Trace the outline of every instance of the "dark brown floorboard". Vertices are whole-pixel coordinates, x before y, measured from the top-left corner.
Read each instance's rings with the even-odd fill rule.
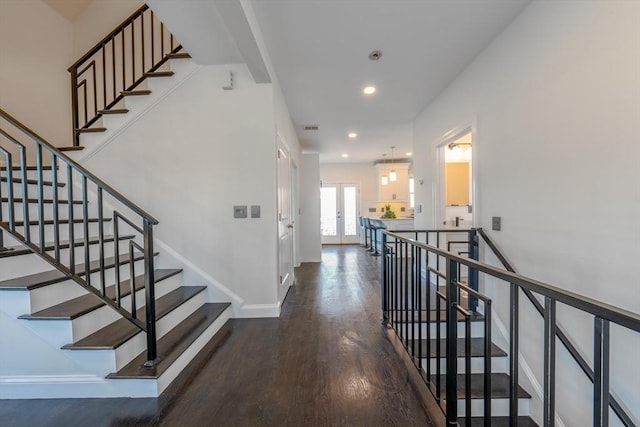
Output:
[[[297,284],[290,290],[279,319],[242,319],[230,321],[225,328],[225,339],[199,355],[200,369],[176,386],[172,385],[159,399],[80,399],[0,401],[0,423],[3,427],[44,426],[376,426],[429,426],[431,422],[407,380],[407,374],[381,326],[379,287],[379,258],[369,256],[361,247],[325,247],[322,263],[303,264],[297,273]]]

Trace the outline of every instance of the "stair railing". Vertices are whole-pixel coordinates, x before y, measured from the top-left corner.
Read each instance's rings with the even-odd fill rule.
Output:
[[[152,10],[147,5],[143,5],[72,65],[68,70],[71,74],[71,89],[73,132],[73,145],[80,146],[79,137],[83,130],[88,129],[102,117],[102,111],[110,109],[123,99],[122,91],[130,91],[137,87],[145,78],[145,74],[155,71],[169,59],[167,55],[178,52],[182,48],[160,20],[156,18]]]
[[[515,273],[498,268],[404,236],[399,232],[382,231],[383,258],[382,267],[382,299],[383,323],[394,330],[430,390],[441,406],[450,425],[458,423],[458,374],[457,370],[458,350],[458,312],[462,315],[465,325],[465,392],[466,422],[470,423],[470,399],[469,322],[473,314],[462,305],[461,290],[478,298],[484,306],[485,320],[484,360],[484,425],[490,425],[491,405],[489,400],[490,380],[490,330],[491,300],[460,281],[458,274],[460,265],[485,276],[495,278],[510,284],[511,296],[511,309],[510,406],[510,425],[518,426],[517,410],[518,392],[517,373],[519,368],[517,355],[518,331],[518,295],[521,290],[544,297],[544,367],[543,426],[553,426],[555,421],[556,336],[558,332],[556,317],[556,303],[565,304],[594,317],[594,393],[593,426],[608,426],[608,409],[611,401],[609,386],[610,354],[610,324],[618,325],[640,334],[640,315],[580,295]],[[420,326],[425,321],[429,324],[432,301],[436,308],[436,354],[436,376],[431,373],[430,329],[428,325],[424,338]],[[446,369],[443,376],[440,367],[441,350],[440,346],[442,315],[444,313]],[[445,278],[444,292],[436,288],[435,301],[429,299],[433,275]],[[434,258],[438,258],[445,264],[446,274],[435,268]],[[426,283],[423,284],[423,271],[427,272]],[[422,363],[425,356],[423,348],[427,348],[426,355],[427,363]],[[427,292],[424,299],[422,293],[426,285]],[[445,303],[445,310],[440,310],[441,302]],[[444,391],[442,386],[444,376]]]
[[[6,112],[0,108],[0,151],[4,156],[4,164],[0,164],[0,194],[2,198],[0,205],[0,234],[6,232],[72,280],[100,299],[147,334],[147,361],[144,366],[152,366],[157,356],[155,310],[153,228],[159,221],[46,141]],[[135,302],[136,287],[133,275],[126,281],[120,282],[120,268],[129,262],[133,274],[133,265],[138,260],[143,260],[144,268],[143,279],[146,304],[144,311],[137,309]],[[107,217],[105,205],[113,207],[113,261],[108,263],[105,223],[111,219]],[[95,221],[98,231],[98,254],[91,253],[89,227]],[[61,232],[68,223],[69,248],[67,257],[62,255]],[[115,268],[115,296],[110,294],[106,273],[111,266]],[[126,239],[131,241],[129,254],[124,258],[119,256],[119,242]],[[131,293],[131,308],[124,307],[121,300],[122,286]],[[76,264],[76,247],[84,246],[80,262]],[[50,182],[44,179],[44,170],[50,171]],[[81,225],[80,236],[76,236],[75,224]],[[28,177],[28,171],[35,171],[35,180]],[[51,187],[51,196],[45,196],[45,188]],[[22,221],[16,218],[16,211],[21,211]],[[36,192],[29,190],[29,185],[36,185]],[[31,233],[31,226],[37,227],[37,233]],[[35,161],[35,167],[29,166],[27,161]],[[14,155],[19,159],[19,164],[14,164]],[[30,208],[30,204],[35,205],[35,212]],[[46,243],[50,237],[53,243]],[[91,261],[97,255],[97,261]],[[5,192],[1,191],[4,183]],[[141,244],[135,243],[136,238]]]
[[[595,383],[596,379],[594,371],[561,327],[557,325],[556,330],[556,334],[559,340],[591,382]],[[609,404],[602,407],[597,408],[600,413],[596,415],[596,419],[602,416],[601,412],[608,413],[608,405],[610,405],[613,411],[627,427],[635,426],[633,422],[622,406],[610,392],[606,389],[606,399],[602,399],[605,404],[608,399]],[[506,257],[491,238],[483,229],[479,228],[477,232],[506,270],[517,274],[515,267],[510,263]],[[519,305],[517,297],[518,289],[512,283],[510,293],[511,310],[510,315],[511,330],[514,330],[513,323],[517,325],[519,314]],[[545,308],[538,300],[529,289],[521,288],[522,291],[541,316],[545,316]],[[518,337],[512,333],[510,339],[510,354],[518,354]],[[517,384],[517,377],[518,367],[517,364],[509,369],[515,374],[512,378],[511,389]],[[604,325],[598,325],[599,329]]]

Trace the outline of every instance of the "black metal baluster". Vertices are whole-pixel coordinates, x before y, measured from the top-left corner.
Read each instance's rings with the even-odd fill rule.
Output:
[[[518,401],[519,379],[519,291],[519,286],[511,282],[510,287],[510,356],[510,366],[509,373],[510,377],[509,398],[509,408],[510,426],[518,427]]]
[[[38,198],[38,210],[39,242],[40,246],[39,251],[42,255],[44,252],[46,244],[45,239],[44,203],[43,181],[42,145],[38,143],[36,149],[36,163]],[[25,199],[24,203],[28,203],[29,201]]]
[[[22,197],[23,201],[22,205],[23,209],[23,216],[24,230],[23,234],[26,242],[30,242],[31,240],[29,210],[29,203],[25,201],[29,199],[28,193],[27,170],[26,153],[25,146],[18,143],[19,148],[20,164],[20,174],[22,190]],[[0,247],[2,246],[0,243]]]
[[[91,279],[90,256],[89,233],[88,216],[88,212],[87,177],[83,175],[82,180],[82,216],[83,226],[84,248],[85,279],[88,286],[91,286]],[[99,219],[102,220],[101,216]]]
[[[74,215],[73,194],[73,171],[70,165],[67,165],[67,195],[68,203],[67,207],[68,211],[68,235],[70,243],[75,241]],[[70,251],[69,260],[69,266],[71,274],[76,274],[75,263],[75,251],[74,249]]]
[[[382,235],[382,253],[383,257],[382,262],[382,282],[381,280],[382,288],[381,300],[382,310],[382,321],[383,325],[387,325],[387,321],[388,317],[387,313],[388,305],[387,307],[388,301],[387,302],[388,294],[388,276],[387,278],[388,264],[387,236],[384,232]]]
[[[427,375],[428,381],[431,381],[431,364],[430,360],[431,356],[431,318],[431,303],[432,305],[431,296],[431,276],[429,260],[430,255],[429,251],[425,251],[425,268],[426,272],[425,285],[426,299],[425,303],[426,313],[426,322],[427,326],[426,331],[426,343],[427,347],[426,350],[428,362],[427,365]],[[439,358],[439,354],[436,354],[436,358]],[[428,240],[428,233],[427,238]]]
[[[99,262],[100,274],[99,272],[100,279],[101,291],[103,296],[106,296],[106,289],[105,266],[104,227],[104,221],[98,221],[99,239]],[[100,185],[97,188],[97,198],[98,218],[103,218],[103,189]]]
[[[51,172],[52,186],[53,218],[54,251],[55,261],[60,262],[60,241],[59,218],[59,205],[57,183],[58,185],[57,162],[57,157],[55,153],[51,153],[51,166],[52,170]],[[69,250],[74,251],[74,242],[70,240],[69,243]]]
[[[129,261],[130,275],[129,279],[130,287],[131,314],[134,319],[138,318],[137,317],[137,313],[136,306],[137,308],[136,300],[135,277],[135,263],[134,248],[137,246],[132,239],[129,243]]]
[[[416,336],[415,330],[417,326],[415,319],[416,315],[416,272],[415,246],[411,245],[411,270],[410,268],[411,290],[412,294],[411,297],[411,309],[412,317],[411,321],[412,325],[411,330],[412,354],[413,359],[415,364],[417,354],[416,347]],[[417,359],[419,367],[420,362],[421,363],[420,359]]]
[[[549,427],[554,426],[555,420],[555,371],[556,353],[555,349],[556,333],[556,305],[555,300],[547,296],[545,300],[544,325],[544,389],[543,404],[544,408],[543,415],[543,422],[545,427]]]
[[[115,273],[115,299],[118,307],[122,306],[121,305],[121,291],[120,282],[121,278],[120,271],[120,264],[119,241],[119,232],[118,219],[119,215],[115,210],[113,213],[113,222],[114,244]]]
[[[12,157],[11,153],[5,150],[0,147],[0,150],[4,153],[5,159],[6,164],[5,164],[7,188],[7,222],[10,230],[15,232],[15,205],[13,183],[13,168]],[[0,211],[0,220],[4,219]],[[28,201],[23,201],[23,203],[28,203]],[[4,246],[0,245],[0,249]],[[0,201],[0,205],[2,204]]]
[[[153,366],[157,355],[156,327],[155,320],[155,291],[154,286],[155,282],[154,275],[154,269],[153,232],[152,223],[148,220],[144,218],[144,265],[145,273],[144,280],[145,284],[146,306],[146,322],[147,344],[147,361],[144,366],[149,367]]]
[[[413,327],[413,324],[410,325],[410,313],[409,288],[408,265],[408,243],[404,242],[402,246],[403,250],[401,260],[401,264],[402,270],[401,275],[403,278],[404,300],[405,331],[404,344],[405,348],[409,348],[409,326]]]
[[[446,361],[446,413],[447,421],[451,424],[457,423],[457,314],[456,305],[458,304],[457,297],[457,285],[458,280],[457,273],[457,262],[448,259],[446,264],[447,290],[447,320],[446,324],[447,330],[446,338],[447,342],[446,351],[447,356]]]
[[[436,290],[435,294],[436,302],[436,399],[440,402],[442,398],[441,391],[441,360],[442,356],[441,351],[441,305],[440,300],[444,299],[446,303],[446,297],[442,295],[440,291]]]
[[[423,345],[422,322],[423,322],[422,313],[423,308],[422,303],[422,279],[421,275],[422,267],[421,269],[422,259],[422,251],[420,247],[416,247],[416,263],[417,277],[416,279],[417,293],[418,327],[418,359],[420,364],[421,372],[421,376],[425,370],[423,364],[422,366],[424,356],[423,351]],[[427,356],[427,364],[429,363],[428,354]]]
[[[594,427],[603,427],[609,425],[609,381],[610,359],[609,355],[610,349],[610,327],[608,321],[596,316],[594,319],[594,402],[593,423]]]
[[[492,369],[492,356],[491,352],[492,340],[491,326],[492,322],[492,303],[490,299],[486,298],[484,300],[485,319],[484,338],[484,379],[483,383],[484,393],[484,423],[485,427],[489,427],[491,423],[492,410],[491,406],[491,391]]]

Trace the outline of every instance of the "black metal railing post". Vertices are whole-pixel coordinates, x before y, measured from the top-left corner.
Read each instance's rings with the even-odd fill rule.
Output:
[[[476,228],[471,228],[468,233],[468,257],[477,261],[479,260],[479,242]],[[477,291],[479,290],[479,275],[477,269],[469,267],[468,270],[468,274],[469,286],[473,289]],[[468,305],[469,311],[476,312],[478,304],[478,299],[474,296],[469,296]]]
[[[383,325],[387,325],[388,321],[388,264],[387,234],[382,233],[382,270],[381,285],[382,283],[381,296],[382,320]]]
[[[153,227],[152,223],[149,219],[145,218],[143,223],[144,239],[144,276],[145,292],[146,314],[147,359],[145,363],[145,367],[152,367],[157,357],[156,324],[155,322],[156,316],[155,312],[154,267],[153,232]],[[132,290],[132,293],[136,291]]]
[[[446,295],[447,299],[446,310],[446,380],[446,417],[448,425],[457,425],[457,322],[457,317],[458,293],[457,288],[458,276],[458,262],[451,260],[447,260],[446,267],[446,280],[447,286]]]
[[[599,427],[609,426],[609,326],[609,322],[596,316],[594,320],[594,402],[593,425]]]

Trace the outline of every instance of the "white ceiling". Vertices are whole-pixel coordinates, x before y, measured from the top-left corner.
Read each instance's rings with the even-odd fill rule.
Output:
[[[305,150],[319,152],[321,162],[369,162],[390,151],[390,146],[396,146],[396,158],[413,148],[413,120],[528,5],[529,0],[253,0],[252,5],[277,77],[281,85],[298,135]],[[368,97],[361,93],[365,84],[374,84],[378,89],[375,95]],[[379,62],[370,61],[367,54],[375,49],[382,49],[383,55]],[[320,124],[320,131],[303,131],[302,125]],[[346,135],[352,131],[359,133],[355,140],[350,140]],[[350,154],[347,159],[340,158],[343,153]]]

